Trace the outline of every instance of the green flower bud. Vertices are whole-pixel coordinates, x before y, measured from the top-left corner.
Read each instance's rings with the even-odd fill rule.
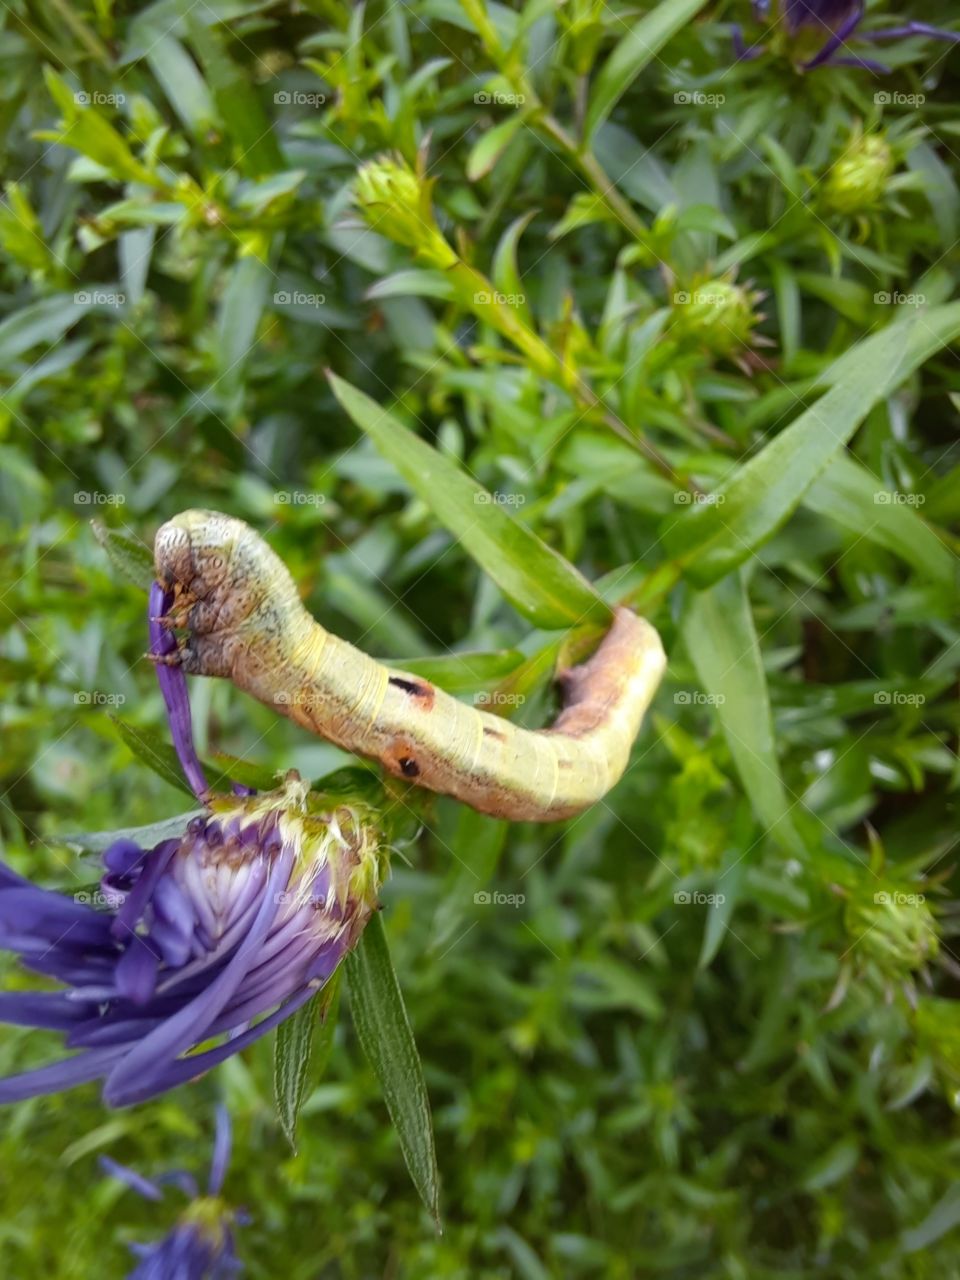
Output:
[[[857,895],[848,903],[846,915],[847,929],[856,941],[857,952],[875,963],[889,981],[902,979],[935,957],[939,947],[934,918],[923,893],[886,889]]]
[[[739,285],[727,278],[710,280],[694,285],[688,290],[676,290],[673,296],[674,314],[673,333],[680,338],[690,338],[717,355],[729,355],[750,344],[753,337],[753,327],[758,318],[755,308],[761,296],[744,285]]]
[[[876,205],[884,193],[894,168],[893,150],[881,135],[871,134],[855,138],[835,163],[826,178],[824,196],[827,206],[836,213],[851,214],[861,212]]]
[[[436,223],[430,199],[430,183],[423,179],[400,157],[383,156],[362,166],[358,172],[354,189],[355,200],[362,214],[372,229],[392,240],[413,249],[434,266],[444,270],[457,262],[457,256],[445,240]]]

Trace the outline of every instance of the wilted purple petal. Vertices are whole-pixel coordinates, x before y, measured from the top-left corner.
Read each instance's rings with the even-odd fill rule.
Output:
[[[172,739],[185,774],[195,794],[201,798],[207,794],[209,789],[193,740],[192,719],[185,675],[180,666],[157,662],[156,667],[159,685],[167,710]],[[165,657],[177,652],[177,642],[171,631],[158,620],[166,614],[172,601],[172,594],[160,584],[154,581],[149,594],[149,632],[151,651],[155,656]]]

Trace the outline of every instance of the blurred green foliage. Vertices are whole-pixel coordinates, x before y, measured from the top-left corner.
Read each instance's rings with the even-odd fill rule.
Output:
[[[274,1114],[269,1044],[160,1102],[110,1116],[92,1088],[7,1109],[0,1144],[0,1267],[12,1278],[123,1276],[125,1244],[169,1224],[95,1170],[99,1150],[147,1172],[207,1164],[214,1098],[225,1089],[238,1130],[227,1194],[253,1214],[239,1245],[252,1277],[601,1278],[940,1277],[957,1273],[960,1040],[954,868],[958,766],[956,520],[959,513],[957,53],[917,38],[884,48],[890,78],[846,66],[799,75],[782,36],[756,61],[733,63],[729,23],[749,19],[747,2],[343,1],[157,0],[147,5],[11,0],[2,10],[0,102],[5,200],[0,209],[0,676],[5,684],[0,828],[5,859],[42,882],[73,890],[96,877],[67,834],[170,818],[188,802],[130,753],[131,730],[166,734],[146,647],[143,592],[117,573],[92,532],[91,515],[147,549],[160,521],[193,504],[236,513],[269,535],[324,624],[386,660],[411,659],[453,689],[543,724],[557,654],[596,633],[535,630],[471,557],[470,508],[414,482],[340,406],[324,375],[332,368],[470,477],[615,601],[634,603],[662,629],[671,667],[623,784],[584,817],[555,828],[503,825],[439,799],[405,834],[384,899],[386,929],[427,1074],[443,1181],[443,1237],[419,1204],[348,1015],[340,1020],[326,1072],[306,1102],[294,1155]],[[217,682],[192,688],[201,748],[317,778],[345,758]],[[55,1052],[51,1036],[3,1031],[0,1070],[18,1070]],[[368,167],[391,153],[391,190]],[[497,890],[520,905],[474,899]]]

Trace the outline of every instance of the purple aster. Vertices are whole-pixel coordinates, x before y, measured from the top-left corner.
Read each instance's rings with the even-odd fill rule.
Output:
[[[0,1102],[58,1091],[102,1077],[104,1101],[117,1107],[141,1101],[198,1076],[262,1036],[308,1000],[327,981],[357,939],[376,904],[383,853],[371,810],[343,803],[325,804],[292,771],[278,790],[261,794],[209,795],[192,743],[185,677],[178,667],[158,666],[173,737],[188,777],[205,802],[207,812],[191,821],[183,835],[146,850],[130,839],[120,839],[106,850],[97,910],[84,892],[70,897],[37,887],[0,863],[0,946],[19,954],[26,968],[62,984],[58,990],[0,993],[0,1022],[60,1031],[73,1056],[0,1081]],[[150,624],[155,646],[161,638],[154,622]]]
[[[803,70],[811,70],[823,65],[843,65],[859,67],[885,74],[889,68],[876,60],[859,56],[856,52],[841,53],[847,41],[855,35],[862,39],[876,42],[918,36],[960,43],[960,31],[951,31],[918,21],[910,21],[874,30],[858,31],[865,15],[865,0],[781,0],[781,14],[790,37],[797,37],[804,32],[821,33],[826,39],[816,54],[801,64]],[[737,59],[751,59],[759,56],[764,47],[759,45],[747,50],[739,25],[732,28]],[[753,0],[752,6],[755,18],[761,22],[769,17],[771,8],[770,0]]]
[[[174,1227],[161,1241],[151,1245],[137,1244],[130,1246],[140,1260],[126,1280],[219,1280],[236,1274],[243,1269],[234,1252],[233,1225],[244,1220],[241,1215],[231,1210],[220,1197],[230,1149],[230,1124],[228,1111],[222,1106],[217,1109],[217,1121],[214,1153],[206,1195],[200,1196],[195,1180],[189,1173],[171,1173],[153,1181],[106,1157],[100,1157],[103,1169],[145,1198],[158,1203],[164,1198],[160,1183],[176,1182],[191,1196],[192,1202]]]

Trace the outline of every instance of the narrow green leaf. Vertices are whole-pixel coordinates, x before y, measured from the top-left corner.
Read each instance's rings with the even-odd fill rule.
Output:
[[[706,0],[666,0],[636,22],[616,45],[596,79],[591,94],[584,127],[584,139],[588,144],[602,123],[607,119],[613,108],[637,77],[656,56],[672,36],[688,24],[705,5]]]
[[[378,281],[367,290],[365,296],[371,300],[399,297],[419,296],[439,298],[447,300],[455,295],[450,281],[441,272],[424,269],[406,269],[394,273]]]
[[[523,116],[518,112],[514,112],[509,118],[486,131],[473,146],[468,157],[466,171],[470,181],[475,182],[490,173],[508,145],[523,123]]]
[[[102,853],[112,844],[121,839],[132,839],[144,848],[151,848],[165,840],[181,836],[192,819],[205,813],[203,809],[195,809],[174,817],[143,825],[109,831],[55,834],[48,837],[51,842],[74,846],[84,851],[95,854]]]
[[[111,562],[120,573],[138,586],[149,590],[154,580],[155,574],[152,553],[143,543],[128,535],[108,527],[102,521],[94,519],[91,524],[96,539],[104,549]]]
[[[251,81],[247,72],[233,61],[228,51],[228,42],[221,34],[222,28],[205,27],[201,18],[194,14],[195,6],[190,6],[190,41],[200,60],[215,101],[218,115],[226,126],[234,146],[236,166],[247,176],[258,176],[283,170],[286,166],[271,122],[261,104],[258,89]]]
[[[254,346],[261,315],[265,304],[271,273],[265,264],[255,257],[247,257],[239,260],[234,267],[222,298],[217,324],[219,381],[226,390],[237,389],[242,383],[245,364]]]
[[[505,650],[490,653],[480,652],[453,653],[422,658],[391,661],[386,664],[423,677],[450,693],[457,694],[476,692],[487,688],[513,671],[524,661],[524,655],[518,650]]]
[[[504,233],[498,244],[492,264],[492,278],[499,291],[510,298],[510,305],[514,306],[523,322],[532,327],[533,319],[527,304],[517,262],[517,248],[520,237],[535,215],[535,209],[514,220]]]
[[[181,766],[175,749],[156,729],[142,728],[111,714],[110,718],[124,742],[133,754],[165,781],[193,797],[193,792],[183,776]],[[214,791],[228,790],[232,780],[231,775],[210,767],[207,762],[203,762],[210,789]]]
[[[824,379],[832,388],[744,465],[713,496],[713,502],[695,504],[680,518],[662,527],[662,538],[669,552],[678,559],[686,575],[703,586],[715,582],[747,559],[786,521],[814,481],[849,439],[873,406],[883,399],[928,356],[960,334],[960,312],[951,306],[933,309],[905,323],[898,323],[862,341],[842,358],[842,379],[831,369]]]
[[[711,589],[697,593],[688,606],[681,627],[684,641],[703,687],[712,700],[747,795],[758,818],[784,845],[799,853],[803,847],[788,816],[787,799],[777,760],[768,690],[750,604],[741,575],[732,574]]]
[[[183,776],[176,752],[173,747],[154,730],[137,727],[112,714],[110,717],[117,729],[123,741],[134,755],[170,785],[186,792],[192,796],[192,790]]]
[[[210,92],[195,63],[181,43],[170,34],[166,35],[152,43],[146,55],[146,59],[173,110],[187,129],[196,137],[202,139],[217,121],[216,109]]]
[[[719,950],[728,932],[729,923],[741,894],[749,864],[742,848],[734,846],[726,851],[716,883],[715,891],[719,900],[708,908],[705,929],[698,964],[699,969],[706,969],[712,962]]]
[[[0,366],[4,367],[38,344],[51,344],[57,342],[91,307],[90,303],[76,300],[85,296],[82,292],[74,295],[60,293],[31,304],[7,316],[0,324]]]
[[[953,1183],[922,1221],[916,1226],[902,1233],[901,1238],[901,1252],[912,1253],[927,1249],[945,1234],[960,1225],[960,1184]]]
[[[351,1016],[363,1049],[378,1078],[389,1113],[397,1132],[408,1170],[421,1198],[439,1228],[439,1181],[428,1095],[412,1031],[391,961],[380,915],[375,913],[367,924],[359,944],[347,957],[346,966],[350,995]]]
[[[317,995],[278,1026],[274,1046],[274,1089],[278,1118],[291,1147],[296,1151],[296,1129],[299,1115],[310,1088],[320,1079],[331,1052],[337,1019],[342,969],[338,969]]]
[[[914,566],[920,574],[952,590],[956,580],[956,559],[915,507],[898,499],[914,495],[894,495],[864,467],[849,455],[840,454],[804,496],[804,506],[883,546]]]
[[[568,562],[504,509],[493,497],[458,466],[412,432],[369,397],[332,373],[327,373],[335,396],[358,427],[369,435],[383,456],[393,463],[404,479],[519,609],[536,624],[547,629],[560,629],[586,620],[608,625],[611,611],[588,581]]]

